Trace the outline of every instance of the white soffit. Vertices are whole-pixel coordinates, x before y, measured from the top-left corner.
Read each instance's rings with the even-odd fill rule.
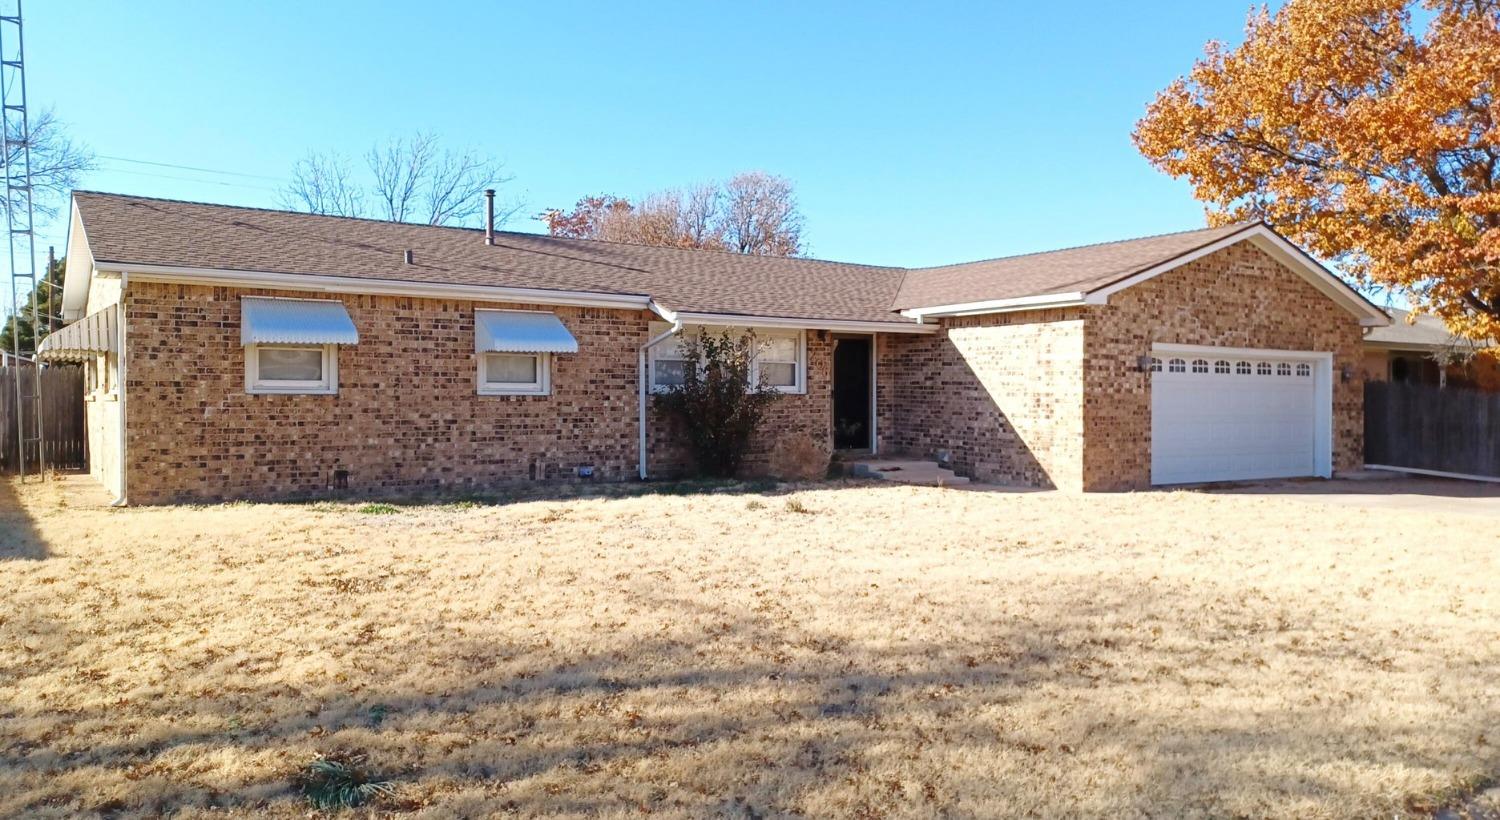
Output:
[[[254,297],[243,297],[241,301],[242,315],[242,345],[267,344],[358,344],[357,330],[344,305],[339,301]]]

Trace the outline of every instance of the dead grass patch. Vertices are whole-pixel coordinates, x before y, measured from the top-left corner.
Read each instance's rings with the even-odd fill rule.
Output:
[[[79,503],[60,487],[0,487],[0,587],[9,591],[0,622],[0,815],[305,814],[296,773],[312,759],[356,748],[397,793],[376,809],[428,816],[723,816],[1356,817],[1420,815],[1500,771],[1498,536],[1480,523],[1414,512],[1368,513],[1289,500],[1194,494],[1075,496],[843,485],[801,487],[785,498],[730,492],[401,506],[399,515],[366,515],[351,503],[111,510]]]

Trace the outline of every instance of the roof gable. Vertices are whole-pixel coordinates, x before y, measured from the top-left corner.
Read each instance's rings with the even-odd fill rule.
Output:
[[[377,293],[404,293],[417,289],[455,298],[645,308],[648,304],[662,314],[876,325],[922,331],[914,322],[928,316],[963,315],[1069,304],[1103,304],[1112,293],[1238,241],[1252,241],[1371,326],[1389,323],[1384,314],[1321,265],[1261,223],[1246,223],[956,265],[910,269],[584,240],[502,231],[487,245],[482,231],[88,192],[75,192],[64,308],[80,311],[93,270],[125,271],[142,276],[196,276],[208,282]]]

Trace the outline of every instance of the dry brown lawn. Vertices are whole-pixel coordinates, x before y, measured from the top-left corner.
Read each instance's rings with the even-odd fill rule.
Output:
[[[359,749],[399,790],[376,809],[429,816],[1058,817],[1365,817],[1418,815],[1500,774],[1500,539],[1491,520],[1328,507],[1297,500],[1188,493],[1084,496],[828,484],[766,493],[714,493],[414,506],[380,514],[351,503],[105,510],[75,481],[45,488],[0,486],[0,815],[306,814],[290,782],[315,753]]]

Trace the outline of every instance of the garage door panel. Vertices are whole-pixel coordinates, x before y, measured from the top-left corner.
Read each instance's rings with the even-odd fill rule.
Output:
[[[1318,471],[1317,398],[1316,381],[1311,366],[1265,351],[1255,356],[1209,354],[1205,357],[1159,357],[1152,365],[1152,483],[1167,484],[1316,475]]]

